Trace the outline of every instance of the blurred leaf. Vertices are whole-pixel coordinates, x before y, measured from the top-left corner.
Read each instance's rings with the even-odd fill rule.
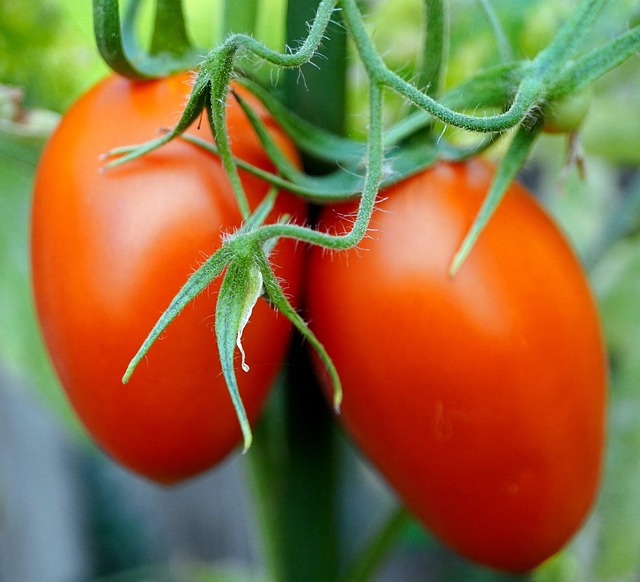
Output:
[[[631,98],[627,96],[607,96],[594,101],[583,132],[583,142],[587,151],[603,158],[613,163],[622,164],[640,164],[640,102],[637,97]],[[640,84],[636,84],[636,91],[640,90]]]
[[[637,580],[640,573],[640,496],[637,491],[640,480],[640,361],[640,302],[640,255],[638,251],[638,237],[620,243],[612,250],[606,260],[600,263],[595,274],[599,290],[602,315],[611,358],[611,396],[609,414],[609,430],[605,474],[601,495],[592,526],[595,531],[593,578],[600,582],[627,581]]]
[[[98,55],[92,35],[91,12],[91,2],[78,3],[72,0],[43,1],[39,0],[3,0],[0,4],[0,82],[25,88],[29,102],[45,108],[60,111],[65,110],[74,98],[104,74],[105,68]]]
[[[75,425],[70,409],[54,377],[40,337],[33,306],[29,273],[29,213],[34,172],[40,151],[39,146],[10,136],[0,131],[0,254],[0,353],[0,359],[15,377],[24,379],[26,384],[34,385],[63,417]]]
[[[127,571],[93,580],[93,582],[261,582],[265,580],[263,576],[244,567],[232,565],[226,566],[189,563],[164,566],[151,566]]]

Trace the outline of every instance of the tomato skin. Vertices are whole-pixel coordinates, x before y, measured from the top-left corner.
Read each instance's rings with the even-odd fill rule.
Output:
[[[460,164],[442,163],[383,192],[371,224],[372,230],[357,250],[333,254],[314,248],[309,263],[308,319],[334,361],[343,383],[344,397],[340,419],[365,453],[416,516],[444,542],[469,559],[506,571],[529,571],[558,550],[580,526],[597,491],[603,448],[606,395],[606,364],[597,312],[585,276],[570,247],[554,224],[520,185],[514,183],[469,257],[452,280],[447,270],[490,185],[494,169],[482,160]],[[320,217],[320,227],[337,233],[347,229],[354,204],[325,209]]]
[[[174,126],[190,91],[189,76],[179,75],[166,79],[138,84],[116,76],[108,77],[79,99],[66,114],[43,154],[36,178],[32,220],[32,263],[34,296],[43,335],[58,376],[75,410],[91,435],[108,454],[132,470],[161,483],[172,483],[206,470],[227,455],[242,437],[222,375],[212,328],[219,280],[215,282],[183,311],[151,349],[126,386],[121,383],[122,374],[149,331],[189,275],[220,245],[220,236],[238,226],[241,220],[229,182],[217,158],[180,139],[142,158],[102,173],[100,155],[118,146],[141,143],[157,135],[158,128]],[[255,420],[287,349],[290,325],[260,300],[242,338],[251,372],[238,371],[239,386],[250,420]],[[228,117],[234,154],[267,170],[271,167],[254,133],[236,101],[229,100]],[[281,241],[274,252],[278,276],[288,282],[288,292],[295,304],[302,268],[291,241]],[[269,220],[275,220],[285,212],[304,220],[306,210],[302,201],[282,193]],[[245,95],[259,112],[285,150],[296,160],[294,148],[253,96]],[[266,184],[248,175],[241,176],[253,207],[267,191]],[[189,132],[211,139],[206,117]]]

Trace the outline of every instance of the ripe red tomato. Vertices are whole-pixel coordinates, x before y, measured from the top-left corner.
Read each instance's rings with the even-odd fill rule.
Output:
[[[43,335],[62,385],[84,425],[104,450],[127,467],[159,482],[171,483],[206,470],[227,454],[242,439],[238,422],[222,377],[213,330],[213,317],[219,280],[184,310],[154,346],[126,386],[120,382],[128,363],[164,309],[195,268],[220,245],[220,237],[242,221],[227,178],[218,159],[179,139],[149,155],[101,174],[99,156],[118,146],[140,143],[156,136],[159,128],[175,125],[191,87],[185,74],[162,80],[138,83],[112,75],[89,91],[68,111],[44,152],[37,174],[32,222],[32,263],[35,300]],[[258,303],[242,338],[251,372],[238,372],[240,390],[250,419],[255,419],[286,352],[290,329],[286,318],[277,316],[264,301]],[[270,168],[268,160],[236,100],[230,100],[227,112],[234,154],[264,169]],[[281,241],[274,251],[278,275],[289,283],[288,292],[295,302],[302,270],[291,241]],[[304,219],[305,205],[293,196],[281,195],[271,217],[275,220],[284,213]],[[295,158],[292,146],[255,98],[244,95],[261,115],[283,147]],[[245,174],[242,179],[252,206],[268,191],[265,183]],[[191,133],[211,136],[206,118]]]
[[[601,467],[606,390],[606,365],[597,313],[583,270],[561,233],[524,188],[515,183],[455,278],[448,276],[449,264],[476,214],[494,173],[487,163],[476,160],[462,164],[442,163],[385,191],[373,216],[371,234],[356,250],[332,255],[316,247],[310,257],[308,311],[312,327],[333,358],[343,382],[344,396],[341,418],[350,433],[408,506],[441,540],[470,559],[507,571],[528,571],[556,552],[580,526],[595,496]],[[320,222],[324,229],[339,232],[347,229],[355,205],[324,209]]]

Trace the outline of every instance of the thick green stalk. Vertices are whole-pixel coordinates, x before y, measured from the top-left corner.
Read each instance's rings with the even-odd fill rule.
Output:
[[[337,458],[335,433],[331,410],[321,392],[312,370],[307,349],[297,337],[293,344],[281,393],[277,395],[255,436],[253,448],[248,456],[251,461],[263,528],[266,536],[265,547],[272,577],[278,582],[326,582],[336,579],[339,553],[337,534]],[[294,69],[286,79],[286,106],[300,116],[337,134],[344,133],[345,114],[346,42],[344,31],[331,23],[321,50],[323,56],[314,60],[319,68],[307,65],[300,71]],[[319,4],[319,0],[298,0],[289,2],[287,14],[287,46],[298,48],[309,32],[307,23],[313,20]],[[304,162],[306,171],[319,173],[325,168],[310,158]]]
[[[259,425],[255,428],[253,445],[247,456],[250,465],[269,578],[273,582],[327,582],[336,579],[338,563],[336,500],[337,473],[336,452],[336,437],[327,403],[322,396],[308,361],[306,347],[299,341],[294,341],[285,375]]]
[[[425,26],[421,66],[418,81],[418,87],[422,88],[430,96],[438,98],[440,94],[449,47],[447,5],[443,0],[424,0],[425,16]]]
[[[223,30],[224,34],[231,33],[244,33],[250,35],[254,35],[256,29],[259,3],[257,0],[225,0]]]
[[[180,57],[191,52],[191,44],[187,34],[181,0],[156,0],[156,7],[153,34],[149,51],[151,55],[169,54]]]
[[[335,12],[332,19],[325,32],[326,38],[313,62],[303,66],[300,70],[287,71],[285,98],[288,105],[305,120],[339,135],[344,133],[345,123],[346,75],[347,69],[346,46],[346,30],[337,24],[340,12]],[[309,34],[308,23],[313,20],[319,4],[319,0],[289,0],[286,23],[287,29],[287,45],[296,48]]]
[[[144,50],[136,40],[136,22],[139,12],[140,0],[133,0],[129,3],[123,23],[121,22],[119,4],[118,0],[93,0],[94,32],[97,46],[103,59],[111,69],[124,76],[135,80],[163,77],[174,72],[192,68],[200,59],[200,52],[192,47],[186,31],[181,0],[157,0],[153,33],[149,50]]]

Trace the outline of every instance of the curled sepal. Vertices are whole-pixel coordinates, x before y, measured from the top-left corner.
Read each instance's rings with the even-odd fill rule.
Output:
[[[122,383],[127,383],[131,377],[136,367],[154,343],[172,321],[176,318],[186,305],[208,286],[214,278],[220,275],[231,259],[232,251],[224,245],[215,253],[199,268],[193,273],[171,302],[154,326],[129,364],[122,378]]]
[[[110,150],[104,157],[115,157],[103,169],[108,169],[138,158],[162,146],[186,131],[201,115],[207,101],[210,81],[205,72],[199,72],[196,77],[187,103],[176,126],[166,132],[160,137],[141,144],[123,146]]]
[[[271,303],[294,324],[297,329],[310,344],[316,352],[327,369],[333,387],[333,407],[335,412],[339,414],[342,401],[342,385],[337,371],[330,356],[322,344],[311,330],[307,324],[290,303],[277,278],[270,267],[267,257],[262,251],[255,255],[254,259],[261,274],[265,293]]]
[[[532,147],[544,124],[542,117],[534,119],[530,125],[521,124],[515,134],[504,157],[500,163],[490,188],[484,200],[479,212],[454,257],[449,271],[451,276],[455,275],[471,251],[482,231],[486,226],[501,201],[509,186],[524,163],[527,159]]]
[[[248,451],[252,441],[252,432],[240,394],[235,371],[234,361],[235,349],[238,348],[242,357],[241,367],[245,372],[249,371],[242,345],[242,334],[254,307],[262,293],[262,276],[254,261],[253,256],[238,256],[229,264],[222,283],[216,305],[215,324],[216,337],[222,370],[242,431],[244,443],[244,452]]]

